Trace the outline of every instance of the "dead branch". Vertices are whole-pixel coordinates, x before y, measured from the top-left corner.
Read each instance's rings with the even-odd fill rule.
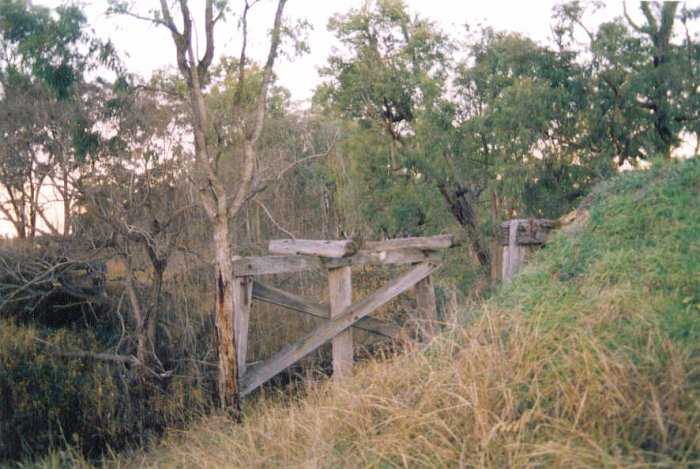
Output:
[[[288,235],[292,239],[296,239],[294,235],[290,232],[281,226],[274,218],[266,206],[260,201],[257,198],[253,197],[252,200],[259,205],[276,228]]]

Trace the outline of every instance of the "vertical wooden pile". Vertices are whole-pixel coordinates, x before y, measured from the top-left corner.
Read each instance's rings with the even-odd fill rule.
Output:
[[[502,255],[501,278],[504,282],[508,281],[516,274],[528,257],[544,243],[551,232],[556,226],[556,221],[552,220],[529,218],[531,219],[514,219],[507,221],[501,223],[498,230],[498,237],[499,241],[502,246]]]
[[[344,310],[352,304],[352,292],[351,267],[347,266],[334,269],[329,269],[328,274],[330,309],[330,315],[331,319],[336,318],[342,314]],[[348,328],[332,339],[332,350],[333,370],[334,376],[340,377],[346,376],[352,373],[353,363],[353,336],[352,329]]]

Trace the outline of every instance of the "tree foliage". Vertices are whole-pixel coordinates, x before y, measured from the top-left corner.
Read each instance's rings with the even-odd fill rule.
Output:
[[[615,157],[620,165],[629,160],[634,162],[638,159],[670,158],[673,150],[680,144],[684,133],[698,133],[697,97],[698,93],[698,55],[700,51],[691,31],[698,11],[681,6],[679,2],[640,2],[637,16],[641,15],[641,20],[633,18],[633,11],[625,9],[625,17],[602,23],[595,31],[586,26],[587,14],[595,5],[576,2],[561,7],[557,13],[559,33],[568,47],[573,47],[570,40],[579,31],[584,31],[588,39],[587,46],[591,59],[586,65],[590,83],[588,93],[592,102],[588,128],[589,136],[588,146],[605,157]]]
[[[64,208],[63,234],[69,233],[73,198],[68,182],[77,166],[85,162],[88,156],[96,156],[99,136],[93,129],[94,120],[90,110],[89,98],[94,88],[85,81],[85,73],[103,66],[118,71],[119,65],[110,43],[97,41],[89,32],[86,18],[78,6],[72,5],[58,7],[54,12],[21,0],[3,0],[0,4],[0,105],[4,116],[0,130],[2,145],[0,165],[0,185],[4,194],[0,207],[3,217],[13,224],[19,237],[34,237],[41,223],[52,233],[57,233],[58,229],[45,214],[46,187],[51,185],[60,194]]]

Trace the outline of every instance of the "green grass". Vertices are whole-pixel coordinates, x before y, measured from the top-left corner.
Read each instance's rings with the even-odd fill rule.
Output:
[[[513,281],[496,296],[449,327],[426,352],[412,351],[387,361],[368,363],[348,382],[310,385],[306,397],[291,401],[264,397],[247,405],[248,417],[242,426],[217,418],[200,421],[189,431],[173,433],[155,448],[129,457],[118,457],[106,462],[109,466],[133,467],[689,467],[700,466],[700,209],[700,161],[693,159],[649,171],[623,175],[596,189],[587,218],[551,241]]]

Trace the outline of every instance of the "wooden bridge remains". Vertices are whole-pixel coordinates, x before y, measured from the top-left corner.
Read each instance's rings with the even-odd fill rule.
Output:
[[[502,247],[501,268],[501,279],[506,282],[513,277],[532,253],[541,247],[552,233],[559,225],[558,221],[553,220],[529,218],[531,219],[513,219],[500,223],[497,232],[497,239]]]
[[[234,258],[234,290],[236,343],[241,395],[248,394],[328,341],[332,343],[333,370],[334,376],[348,375],[352,370],[353,362],[352,328],[358,328],[390,337],[398,337],[398,326],[368,316],[398,295],[415,286],[417,295],[417,315],[415,319],[421,340],[428,341],[438,330],[435,298],[431,275],[441,267],[439,251],[459,245],[456,238],[450,235],[429,237],[392,239],[384,241],[366,242],[361,246],[350,240],[271,240],[268,246],[272,256]],[[252,299],[277,305],[299,312],[326,319],[322,325],[281,350],[265,361],[247,369],[248,328]],[[308,271],[325,268],[328,274],[329,305],[321,305],[294,294],[271,287],[259,281],[258,276]],[[363,299],[352,304],[352,267],[365,265],[411,265],[407,271]]]

